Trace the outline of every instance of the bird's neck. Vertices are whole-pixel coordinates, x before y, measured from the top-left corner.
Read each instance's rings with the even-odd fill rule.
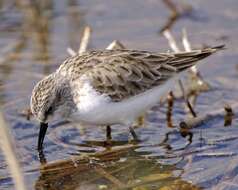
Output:
[[[57,102],[59,102],[59,105],[57,106],[61,107],[61,113],[62,117],[66,118],[70,116],[72,112],[76,109],[76,106],[73,100],[73,97],[71,89],[69,84],[70,83],[65,80],[66,81],[62,81],[59,85],[58,83],[57,90],[58,98]]]

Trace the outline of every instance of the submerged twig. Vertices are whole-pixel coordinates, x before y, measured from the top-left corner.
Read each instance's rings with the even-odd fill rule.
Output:
[[[100,166],[97,166],[93,169],[103,177],[109,180],[110,181],[119,188],[122,188],[126,186],[126,185],[122,183],[122,182],[112,175],[105,170]]]
[[[232,119],[234,115],[233,111],[230,105],[229,106],[228,104],[224,106],[225,113],[224,120],[224,126],[230,126],[232,123]]]
[[[168,105],[166,116],[167,122],[167,126],[171,128],[175,126],[173,126],[172,116],[172,112],[173,108],[174,100],[173,92],[171,91],[170,91],[167,97],[167,101]]]
[[[181,81],[180,79],[179,82],[180,88],[182,92],[182,97],[183,97],[190,112],[193,116],[193,118],[189,118],[181,122],[180,125],[181,133],[187,133],[189,128],[190,129],[196,127],[200,125],[204,122],[218,116],[223,116],[224,118],[224,108],[225,110],[225,121],[224,125],[226,126],[231,124],[232,120],[234,114],[229,106],[215,111],[211,111],[198,116],[197,115],[193,108],[188,99],[188,95],[193,95],[197,96],[198,93],[205,90],[208,90],[208,84],[202,80],[198,71],[196,67],[195,66],[191,69],[192,77],[192,78],[194,85],[191,87],[190,92],[185,93],[185,90]],[[170,47],[175,53],[179,53],[180,51],[177,45],[176,41],[172,35],[169,30],[164,30],[163,34],[168,41]],[[192,51],[191,45],[188,39],[186,30],[184,28],[183,31],[182,42],[186,52]]]
[[[23,109],[20,114],[25,117],[27,117],[25,118],[29,121],[33,115],[30,108],[25,108],[27,109]]]
[[[185,92],[182,81],[180,79],[179,81],[179,85],[183,95],[184,101],[185,101],[188,108],[190,112],[193,116],[193,117],[197,117],[197,115],[189,101]]]
[[[170,47],[175,53],[179,53],[180,51],[177,45],[175,38],[174,38],[169,30],[165,30],[164,32],[163,30],[163,34],[168,41],[168,43]],[[188,108],[194,117],[196,117],[196,114],[193,109],[188,99],[183,86],[181,80],[179,80],[179,84],[181,89],[184,100],[185,101]],[[191,45],[190,47],[185,31],[184,34],[183,39],[183,43],[185,50],[190,50]],[[167,114],[167,122],[169,127],[171,127],[172,126],[171,113],[170,107],[168,107]]]
[[[13,179],[15,186],[16,190],[26,190],[26,188],[24,182],[23,175],[21,171],[20,166],[15,153],[13,143],[9,132],[5,122],[4,121],[2,114],[0,112],[0,145],[2,146],[0,146],[4,154]]]
[[[197,116],[198,117],[188,118],[181,122],[180,123],[180,127],[183,128],[189,129],[197,127],[201,125],[201,124],[210,120],[217,117],[224,117],[224,115],[228,112],[223,108],[219,109],[206,112]],[[233,104],[233,110],[238,109],[238,102],[237,104]],[[231,114],[233,115],[232,117],[236,114],[234,113]]]

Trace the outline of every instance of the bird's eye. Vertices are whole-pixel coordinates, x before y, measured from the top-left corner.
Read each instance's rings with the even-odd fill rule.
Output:
[[[53,112],[53,107],[51,105],[46,112],[46,115],[51,115]]]

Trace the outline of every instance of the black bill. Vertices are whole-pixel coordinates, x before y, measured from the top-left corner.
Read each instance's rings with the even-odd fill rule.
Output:
[[[40,125],[40,129],[38,139],[38,151],[42,150],[43,147],[43,143],[46,132],[48,127],[48,123],[42,123],[41,121]]]

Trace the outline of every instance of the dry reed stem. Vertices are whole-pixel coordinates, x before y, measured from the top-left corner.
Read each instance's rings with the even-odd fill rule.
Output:
[[[77,54],[72,48],[68,47],[67,50],[68,54],[71,56],[75,56]]]
[[[179,14],[179,13],[175,4],[170,0],[163,0],[164,3],[169,9],[172,13],[173,14]]]
[[[189,41],[188,40],[187,32],[185,28],[183,28],[182,33],[182,41],[185,51],[189,52],[192,51],[191,45]]]
[[[160,31],[160,33],[164,33],[164,31],[169,30],[171,29],[174,24],[181,15],[181,14],[177,9],[176,5],[170,0],[163,0],[164,3],[168,8],[171,12],[171,14],[168,19],[166,23],[162,28]]]
[[[125,47],[120,41],[116,40],[115,40],[109,44],[106,49],[107,50],[121,49],[125,49]]]
[[[185,51],[192,51],[191,45],[188,39],[187,32],[185,28],[183,28],[182,33],[182,42],[185,49]],[[190,68],[190,69],[193,75],[194,74],[196,77],[197,75],[197,83],[200,85],[205,85],[204,81],[200,78],[202,77],[199,77],[199,73],[197,69],[197,65],[195,65]]]
[[[1,49],[0,56],[0,65],[5,63],[9,61],[10,60],[14,60],[18,58],[19,56],[19,51],[21,51],[21,50],[25,44],[25,38],[23,37],[19,39],[12,43]]]
[[[185,5],[185,4],[179,7],[183,8],[182,9],[181,11],[177,5],[176,7],[176,4],[171,0],[163,0],[163,3],[167,6],[171,13],[167,20],[165,24],[160,30],[160,34],[161,34],[165,31],[167,30],[171,30],[171,29],[176,22],[181,16],[185,15],[190,12],[191,12],[192,8],[190,5]]]
[[[78,52],[80,54],[84,53],[87,49],[89,42],[91,34],[92,29],[90,28],[92,27],[86,26],[84,30],[80,45]]]
[[[19,162],[18,162],[16,154],[15,154],[13,142],[10,136],[10,133],[8,129],[1,113],[0,114],[0,137],[1,135],[0,142],[0,146],[5,156],[6,160],[7,163],[13,179],[16,190],[26,190],[26,188],[24,182],[23,175],[20,168]]]
[[[81,39],[80,46],[78,52],[79,55],[87,51],[88,46],[91,34],[91,28],[88,26],[87,25],[84,29],[82,38]],[[67,51],[70,56],[74,56],[77,55],[77,52],[75,51],[70,47],[69,48],[68,46]]]
[[[172,35],[170,31],[171,30],[167,30],[163,31],[164,38],[165,37],[168,41],[168,43],[170,47],[175,53],[179,53],[180,51],[180,49],[178,47],[175,39]]]

